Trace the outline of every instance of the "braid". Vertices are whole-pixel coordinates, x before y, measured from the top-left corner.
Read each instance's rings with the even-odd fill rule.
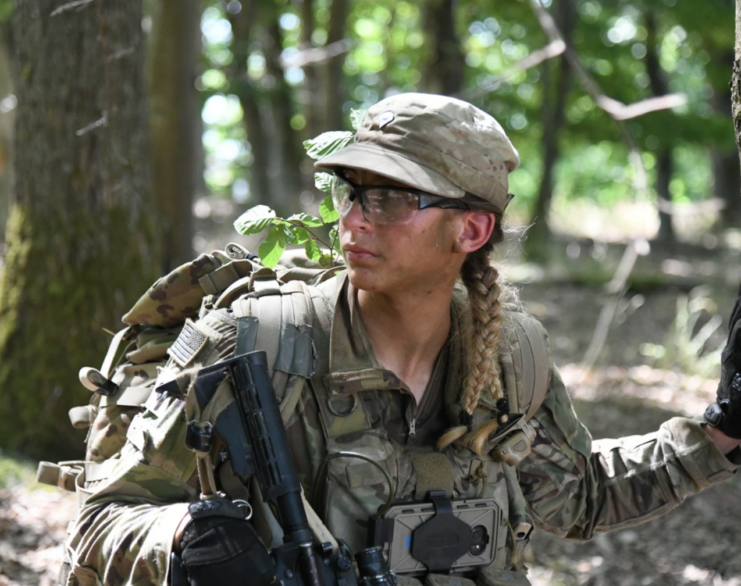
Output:
[[[471,315],[472,334],[469,339],[469,372],[466,380],[462,398],[462,406],[468,414],[473,414],[483,391],[488,390],[494,400],[502,398],[503,393],[496,359],[498,352],[501,325],[500,304],[500,289],[497,281],[499,274],[496,268],[489,264],[489,256],[494,244],[490,241],[485,246],[469,255],[461,270],[461,279],[468,292]]]
[[[451,443],[458,442],[480,455],[487,437],[498,427],[497,419],[492,419],[472,431],[473,415],[482,395],[486,393],[496,402],[504,396],[497,360],[502,322],[499,277],[499,271],[490,264],[490,257],[495,245],[503,240],[503,231],[501,225],[501,214],[497,214],[495,229],[487,243],[481,248],[469,254],[461,268],[461,280],[467,291],[470,311],[470,330],[463,341],[468,346],[466,351],[468,366],[460,401],[462,409],[460,413],[461,422],[465,421],[468,426],[460,426],[449,429],[438,439],[437,447],[441,450]]]

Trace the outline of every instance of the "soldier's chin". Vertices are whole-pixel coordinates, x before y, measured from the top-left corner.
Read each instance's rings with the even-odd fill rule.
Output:
[[[383,290],[383,285],[384,281],[377,271],[365,266],[354,266],[348,262],[348,279],[355,289],[363,291],[374,292]]]

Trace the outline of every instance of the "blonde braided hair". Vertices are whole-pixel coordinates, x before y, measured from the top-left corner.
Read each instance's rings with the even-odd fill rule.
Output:
[[[497,281],[499,274],[496,268],[489,264],[489,256],[494,244],[488,241],[485,246],[469,255],[461,269],[461,279],[468,292],[472,331],[469,340],[469,373],[466,381],[462,398],[462,406],[468,414],[472,416],[483,391],[488,390],[494,400],[502,398],[503,394],[497,363],[498,350],[501,326],[500,303],[500,289]]]
[[[480,455],[487,437],[499,426],[496,418],[488,420],[476,429],[470,429],[474,412],[483,394],[494,403],[504,396],[497,360],[502,322],[499,277],[499,271],[490,264],[490,257],[495,245],[503,240],[503,231],[501,225],[502,214],[496,213],[496,225],[491,237],[483,247],[469,254],[461,268],[460,278],[467,291],[470,316],[470,330],[465,337],[467,362],[466,376],[460,400],[463,411],[461,415],[469,424],[448,429],[438,440],[437,447],[441,450],[455,441]]]

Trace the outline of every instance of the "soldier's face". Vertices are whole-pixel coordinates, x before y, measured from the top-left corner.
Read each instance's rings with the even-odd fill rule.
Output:
[[[347,265],[350,280],[357,289],[379,293],[394,294],[403,291],[415,291],[423,295],[437,287],[453,287],[465,256],[456,250],[457,235],[455,217],[461,211],[430,208],[416,211],[403,221],[380,224],[375,224],[364,217],[359,202],[355,201],[352,206],[340,220],[340,242]],[[410,187],[396,181],[369,172],[352,170],[347,172],[348,178],[358,185],[376,185]]]

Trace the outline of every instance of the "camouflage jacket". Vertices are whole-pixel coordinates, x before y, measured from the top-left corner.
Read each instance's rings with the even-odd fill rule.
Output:
[[[434,451],[431,446],[448,423],[444,407],[445,395],[456,394],[462,380],[458,309],[452,308],[453,328],[420,406],[416,404],[404,383],[376,362],[371,343],[356,309],[354,290],[344,277],[330,280],[312,291],[315,303],[328,303],[334,318],[327,324],[316,318],[311,333],[317,352],[314,376],[301,390],[286,427],[307,497],[319,500],[318,511],[331,531],[357,548],[363,542],[366,519],[388,495],[380,472],[361,462],[334,459],[328,468],[331,488],[326,495],[315,494],[316,471],[327,453],[350,448],[370,455],[388,467],[398,487],[397,498],[403,501],[419,498],[423,483],[415,458]],[[448,447],[441,456],[452,471],[449,487],[457,498],[490,496],[500,502],[506,518],[513,515],[517,499],[523,497],[527,512],[539,527],[570,538],[589,539],[594,533],[632,526],[666,513],[692,494],[729,477],[741,461],[726,459],[694,419],[672,418],[655,433],[616,440],[594,441],[576,417],[568,394],[556,370],[551,366],[551,383],[544,401],[530,422],[536,432],[532,453],[518,468],[519,483],[512,486],[507,467],[458,447]],[[109,478],[102,480],[85,504],[68,543],[73,569],[70,584],[166,584],[173,536],[189,502],[198,498],[194,455],[183,446],[186,426],[194,401],[155,393],[131,424],[120,459]],[[235,354],[235,313],[247,314],[239,299],[228,309],[209,312],[195,324],[208,338],[193,363],[177,370],[181,389],[186,389],[197,368]],[[231,399],[227,382],[198,416],[214,421]],[[512,564],[512,544],[503,539],[497,565]]]

